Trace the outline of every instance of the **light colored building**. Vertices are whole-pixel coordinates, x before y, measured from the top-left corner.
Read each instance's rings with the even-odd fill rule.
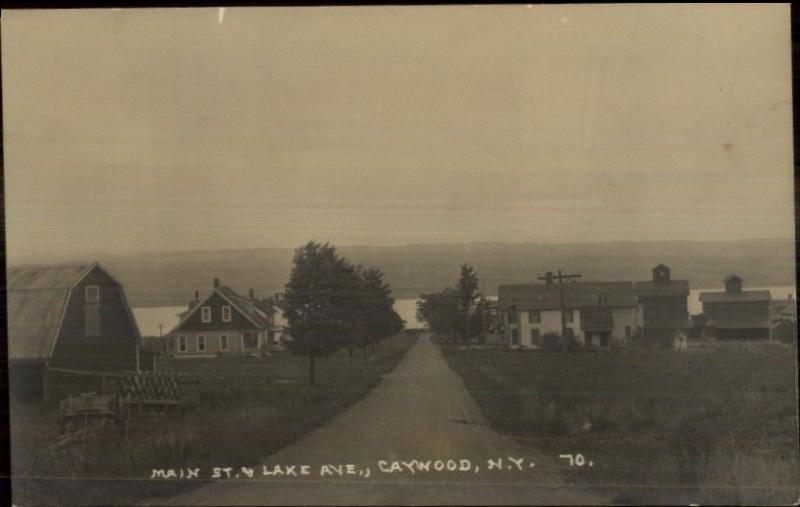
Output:
[[[638,307],[632,282],[576,282],[563,285],[564,311],[566,333],[580,343],[599,346],[608,346],[614,343],[628,343],[641,325],[641,312]],[[504,318],[503,324],[507,342],[511,347],[540,348],[545,334],[562,334],[561,311],[561,296],[559,286],[554,283],[502,285],[498,288],[499,299],[498,307]]]

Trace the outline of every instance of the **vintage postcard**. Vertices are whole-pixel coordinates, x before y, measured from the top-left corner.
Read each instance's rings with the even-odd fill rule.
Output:
[[[12,491],[14,505],[705,505],[796,504],[800,498],[790,12],[789,5],[519,5],[177,8],[16,10],[2,12],[3,155]]]

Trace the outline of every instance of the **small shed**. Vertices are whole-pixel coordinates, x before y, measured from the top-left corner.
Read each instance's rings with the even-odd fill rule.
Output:
[[[7,274],[8,356],[12,392],[21,397],[47,397],[51,386],[48,379],[50,370],[95,372],[151,370],[153,366],[152,355],[140,354],[140,336],[134,317],[126,299],[121,284],[96,263],[82,264],[22,266],[9,268]]]

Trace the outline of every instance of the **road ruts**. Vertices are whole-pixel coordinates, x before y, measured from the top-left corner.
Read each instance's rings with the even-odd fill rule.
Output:
[[[260,466],[255,468],[257,476],[251,479],[220,480],[179,496],[150,500],[146,505],[502,505],[514,504],[537,505],[580,505],[608,503],[607,499],[578,491],[565,484],[558,470],[561,465],[555,457],[543,455],[491,430],[461,380],[449,367],[440,350],[426,337],[421,338],[397,366],[363,399],[326,425],[263,460],[264,465],[309,465],[313,475],[295,478],[262,477]],[[479,468],[478,472],[409,472],[379,473],[377,461],[408,460],[467,459]],[[340,478],[320,477],[318,471],[322,464],[352,464],[362,470],[370,467],[370,478],[354,476]],[[525,470],[487,470],[487,460],[510,456],[525,459]]]

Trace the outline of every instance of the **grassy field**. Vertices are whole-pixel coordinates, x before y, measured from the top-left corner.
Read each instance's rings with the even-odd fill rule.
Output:
[[[285,353],[262,359],[179,361],[161,361],[161,369],[189,370],[213,380],[198,387],[199,405],[190,411],[132,415],[127,439],[122,439],[117,431],[110,429],[94,439],[57,450],[46,449],[58,436],[58,407],[39,404],[18,404],[12,407],[12,467],[14,478],[14,501],[19,505],[108,505],[110,501],[126,505],[149,496],[163,496],[198,486],[197,482],[144,481],[152,468],[252,465],[334,417],[363,396],[378,383],[382,375],[391,371],[417,338],[414,333],[406,332],[386,340],[366,358],[357,352],[351,361],[346,351],[317,361],[317,386],[307,386],[308,359]]]
[[[493,427],[535,448],[556,454],[582,454],[593,466],[570,467],[568,479],[575,484],[596,487],[620,504],[698,503],[753,504],[793,503],[798,497],[800,477],[797,434],[798,422],[796,357],[792,348],[767,345],[751,347],[716,346],[703,352],[641,351],[562,353],[506,350],[444,349],[449,364],[459,373]]]

